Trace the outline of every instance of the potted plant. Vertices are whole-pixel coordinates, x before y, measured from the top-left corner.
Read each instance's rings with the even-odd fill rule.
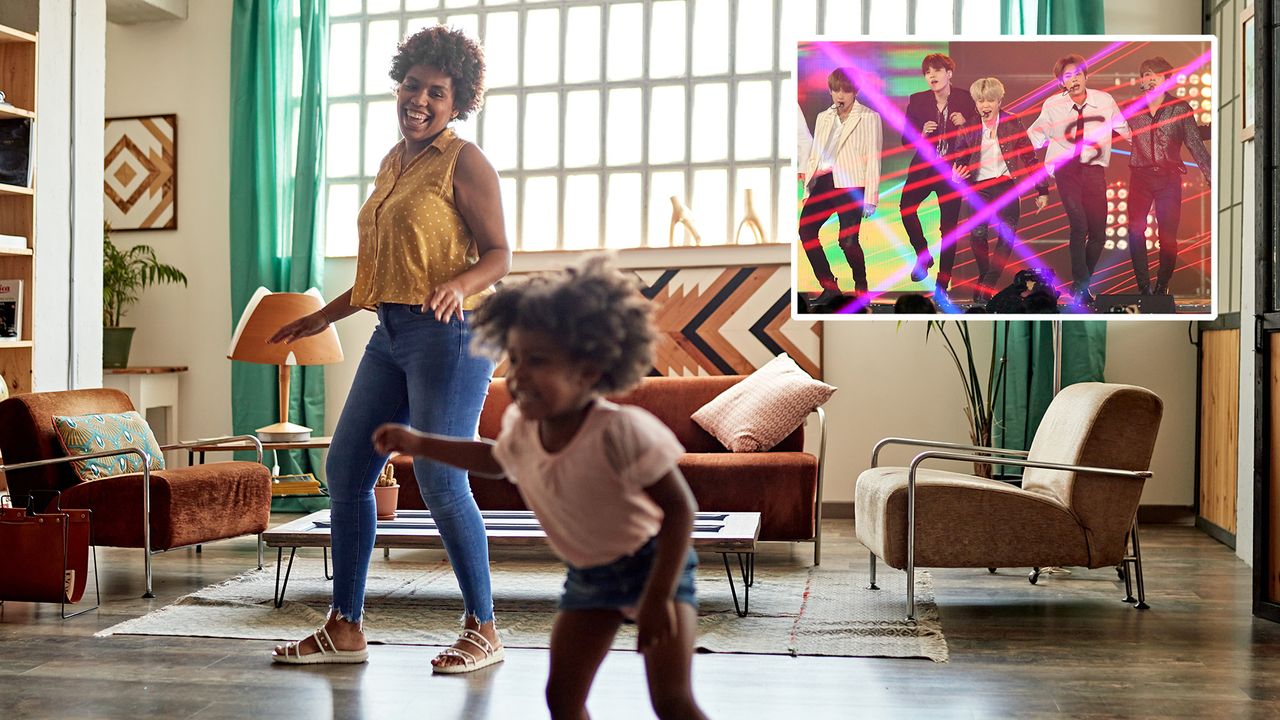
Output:
[[[188,284],[185,274],[173,266],[160,263],[152,247],[145,245],[138,245],[123,251],[116,247],[109,238],[110,227],[104,222],[103,251],[103,366],[107,368],[126,367],[134,328],[120,326],[124,311],[139,300],[141,291],[148,286],[164,283]]]
[[[399,486],[394,477],[394,469],[389,459],[384,466],[375,484],[374,491],[377,519],[382,520],[394,520],[396,516]]]
[[[985,395],[980,379],[969,324],[965,322],[955,322],[959,333],[963,351],[963,358],[947,332],[947,321],[929,321],[926,327],[926,341],[935,330],[941,336],[957,370],[966,399],[965,413],[969,423],[970,438],[974,446],[993,447],[996,401],[1004,386],[1005,350],[997,347],[997,333],[993,332],[991,343],[990,362],[987,374]],[[993,466],[986,463],[974,463],[974,475],[990,479],[993,475]]]

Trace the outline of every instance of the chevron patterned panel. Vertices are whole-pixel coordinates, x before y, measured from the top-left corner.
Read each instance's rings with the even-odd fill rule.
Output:
[[[148,117],[108,119],[105,126],[104,192],[105,196],[104,217],[113,230],[158,229],[177,229],[176,159],[177,127],[175,114]]]
[[[786,265],[748,266],[634,270],[646,287],[644,293],[658,305],[654,316],[660,336],[655,355],[655,373],[672,376],[748,374],[784,351],[812,376],[821,379],[822,322],[790,320],[790,268]]]
[[[652,374],[667,376],[747,375],[784,351],[814,378],[822,379],[822,322],[790,320],[790,267],[786,265],[751,266],[641,269],[631,270],[644,285],[642,292],[656,303],[655,320],[659,335]],[[495,370],[494,376],[502,376],[507,368],[504,360]]]

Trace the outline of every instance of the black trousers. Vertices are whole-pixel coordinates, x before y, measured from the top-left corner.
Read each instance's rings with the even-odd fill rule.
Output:
[[[867,292],[868,288],[864,254],[859,243],[860,224],[863,216],[863,198],[864,188],[835,188],[832,175],[827,173],[815,178],[802,210],[799,233],[806,255],[821,286],[825,289],[838,289],[838,284],[827,259],[819,238],[819,229],[833,213],[838,216],[839,224],[838,243],[851,269],[856,291]]]
[[[1150,291],[1149,260],[1146,242],[1147,217],[1153,206],[1157,226],[1155,236],[1159,242],[1159,262],[1156,285],[1167,288],[1175,269],[1178,256],[1177,235],[1180,223],[1182,195],[1181,190],[1182,174],[1175,171],[1135,168],[1131,171],[1130,190],[1128,200],[1128,247],[1140,293]]]
[[[1069,248],[1073,286],[1073,295],[1081,295],[1088,290],[1091,279],[1104,247],[1106,219],[1106,189],[1105,168],[1098,165],[1087,165],[1072,161],[1059,166],[1055,174],[1055,180],[1070,226]]]
[[[970,244],[977,268],[977,276],[974,291],[975,300],[988,299],[995,293],[1001,276],[1007,265],[1015,238],[1015,232],[1020,220],[1020,198],[1012,197],[996,210],[994,216],[989,216],[975,224],[970,231]],[[975,193],[985,206],[1002,197],[1016,186],[1013,179],[1007,175],[982,181],[973,186]],[[994,247],[989,246],[993,234],[995,242]],[[970,211],[975,214],[979,210],[974,206]]]
[[[931,167],[912,169],[908,174],[900,199],[901,220],[909,241],[918,256],[926,252],[928,247],[918,215],[919,205],[932,193],[936,193],[940,212],[940,231],[943,238],[950,238],[958,224],[962,206],[961,195],[949,181],[941,176]],[[938,260],[937,284],[945,290],[950,282],[956,251],[956,243],[953,239],[942,246]]]

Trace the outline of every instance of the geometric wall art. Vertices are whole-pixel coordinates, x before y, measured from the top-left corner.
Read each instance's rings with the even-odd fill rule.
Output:
[[[785,351],[810,376],[821,379],[823,322],[813,319],[791,320],[791,266],[783,264],[754,265],[695,267],[663,267],[624,270],[639,280],[642,294],[654,303],[653,322],[655,328],[654,363],[649,374],[660,376],[701,376],[748,375]],[[495,377],[506,374],[505,360],[495,368]],[[513,274],[507,279],[516,280],[522,274]]]
[[[177,127],[176,114],[107,119],[105,123],[104,200],[104,219],[113,230],[171,230],[177,228]]]

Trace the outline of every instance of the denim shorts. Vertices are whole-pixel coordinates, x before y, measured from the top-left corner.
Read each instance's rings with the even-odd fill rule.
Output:
[[[657,546],[656,539],[651,539],[633,555],[626,556],[608,564],[586,568],[567,567],[567,576],[559,606],[561,610],[613,609],[626,610],[634,608],[638,605],[656,555]],[[674,600],[697,607],[695,592],[695,572],[698,562],[694,550],[690,549],[675,591]]]

